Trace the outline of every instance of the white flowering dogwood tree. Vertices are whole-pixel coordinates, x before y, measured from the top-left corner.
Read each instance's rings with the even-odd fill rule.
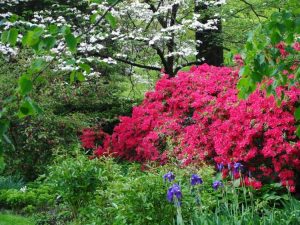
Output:
[[[9,105],[13,102],[17,103],[18,107],[15,115],[21,118],[38,114],[41,110],[37,104],[29,97],[36,81],[49,68],[59,71],[65,71],[70,77],[70,83],[83,81],[90,76],[99,76],[99,69],[103,63],[112,64],[122,63],[135,67],[167,73],[170,77],[175,76],[178,71],[184,67],[205,62],[216,65],[221,65],[223,61],[223,52],[221,40],[217,43],[211,40],[221,32],[221,21],[217,12],[225,2],[224,0],[213,0],[209,1],[197,0],[84,0],[77,1],[66,0],[1,0],[0,5],[0,60],[5,63],[15,59],[21,51],[25,50],[30,52],[31,57],[28,58],[28,65],[23,66],[28,69],[20,75],[17,89],[13,95],[1,100],[0,111],[0,142],[11,142],[5,133],[9,127],[8,111]]]

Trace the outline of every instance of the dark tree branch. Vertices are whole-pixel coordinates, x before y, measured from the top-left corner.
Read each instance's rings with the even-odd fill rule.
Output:
[[[153,16],[147,25],[144,31],[145,32],[148,30],[151,24],[154,20],[154,18]],[[163,1],[160,1],[157,8],[159,8],[162,2]]]
[[[260,17],[264,18],[268,18],[266,16],[259,14],[256,12],[254,7],[253,4],[250,3],[245,0],[239,0],[241,1],[249,6],[252,11],[256,16],[258,18],[259,22],[261,22]]]
[[[201,63],[198,61],[194,61],[192,62],[187,62],[189,63],[182,64],[176,67],[174,72],[175,72],[176,75],[178,73],[178,71],[187,66],[198,65]]]
[[[144,1],[149,5],[150,8],[153,13],[156,13],[161,4],[161,0],[159,3],[158,8],[154,8],[156,7],[150,2],[152,1],[149,0]],[[162,18],[164,17],[158,16],[157,19],[163,28],[167,28],[167,21]]]
[[[124,59],[116,57],[113,57],[111,58],[117,61],[122,62],[129,65],[145,69],[157,71],[161,71],[161,68],[147,65],[145,65],[137,63]]]

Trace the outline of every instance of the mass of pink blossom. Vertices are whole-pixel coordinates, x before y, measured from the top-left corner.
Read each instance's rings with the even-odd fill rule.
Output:
[[[214,165],[219,162],[227,165],[236,162],[241,162],[250,176],[246,178],[247,182],[258,188],[265,182],[280,182],[288,187],[293,191],[295,187],[295,172],[300,169],[300,140],[295,136],[296,122],[294,116],[295,109],[300,100],[300,90],[295,88],[278,88],[278,92],[284,91],[286,98],[279,107],[274,96],[267,97],[265,93],[258,88],[247,100],[239,100],[237,96],[238,92],[236,86],[239,73],[230,68],[205,65],[195,66],[187,72],[179,72],[176,77],[170,78],[166,75],[157,82],[155,90],[147,93],[142,104],[133,108],[132,117],[120,117],[120,123],[116,126],[112,135],[108,135],[99,130],[89,129],[84,130],[81,139],[83,147],[94,150],[94,154],[99,157],[103,155],[110,155],[128,160],[143,162],[150,161],[156,161],[163,163],[176,159],[182,166],[192,163],[206,163]]]

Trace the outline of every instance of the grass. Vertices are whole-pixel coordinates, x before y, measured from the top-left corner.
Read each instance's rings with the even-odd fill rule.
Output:
[[[0,213],[0,225],[34,225],[34,223],[31,219],[20,216],[7,213]]]

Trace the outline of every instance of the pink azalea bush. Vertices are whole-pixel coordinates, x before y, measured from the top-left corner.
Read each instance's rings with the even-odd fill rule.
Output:
[[[94,150],[95,156],[110,155],[128,160],[143,162],[148,161],[158,161],[163,164],[175,157],[182,166],[192,163],[221,163],[225,165],[240,161],[251,175],[247,179],[247,183],[257,188],[261,187],[261,182],[279,181],[284,185],[289,186],[292,192],[295,188],[295,171],[300,169],[300,140],[295,135],[295,123],[294,112],[300,98],[300,90],[293,87],[289,89],[285,88],[278,88],[278,92],[284,91],[286,99],[280,107],[276,105],[276,101],[273,96],[267,97],[263,91],[257,90],[246,100],[238,100],[236,86],[238,79],[238,73],[230,68],[209,66],[205,64],[198,67],[194,66],[187,72],[179,72],[177,77],[169,79],[166,75],[158,81],[155,90],[147,93],[142,104],[133,108],[132,117],[121,117],[119,125],[115,127],[113,134],[109,135],[101,131],[90,129],[84,130],[81,139],[83,147]],[[170,148],[170,141],[174,147]],[[224,173],[228,172],[225,168]]]

